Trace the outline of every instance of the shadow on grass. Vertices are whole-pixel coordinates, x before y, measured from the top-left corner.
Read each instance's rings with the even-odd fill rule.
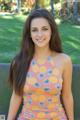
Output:
[[[25,20],[27,18],[26,14],[25,16],[23,15],[11,15],[13,16],[8,15],[6,16],[0,16],[0,62],[10,62],[11,60],[19,50],[20,49],[20,45],[22,37],[22,33]]]
[[[25,20],[26,20],[27,16],[27,15],[9,15],[5,16],[0,16],[0,62],[10,62],[11,60],[19,50],[20,49],[20,45],[22,37],[22,32]],[[80,63],[80,34],[79,36],[80,32],[80,26],[75,25],[68,23],[64,23],[66,22],[59,24],[58,25],[58,26],[62,42],[62,44],[64,52],[70,55],[72,59],[73,63]]]
[[[80,63],[80,34],[79,36],[80,32],[80,26],[75,25],[68,23],[62,23],[61,25],[60,23],[58,27],[59,29],[62,42],[62,44],[64,52],[65,52],[71,56],[73,63]]]

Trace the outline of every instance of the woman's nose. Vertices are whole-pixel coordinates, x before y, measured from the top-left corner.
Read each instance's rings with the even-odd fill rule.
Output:
[[[38,35],[40,38],[43,34],[42,31],[38,31]]]

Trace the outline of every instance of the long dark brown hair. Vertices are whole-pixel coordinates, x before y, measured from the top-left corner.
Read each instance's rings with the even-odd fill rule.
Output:
[[[33,57],[35,51],[35,47],[33,42],[31,38],[30,29],[31,21],[36,18],[41,18],[39,17],[47,19],[48,23],[49,22],[51,29],[52,33],[50,42],[49,43],[49,47],[51,51],[62,52],[61,42],[58,31],[54,18],[48,10],[42,8],[38,8],[40,9],[32,10],[32,11],[26,20],[23,31],[22,41],[21,45],[21,49],[18,55],[16,55],[16,56],[12,61],[10,67],[9,82],[10,84],[18,95],[22,95],[23,91],[23,88],[26,80],[26,76],[29,68],[30,63]]]

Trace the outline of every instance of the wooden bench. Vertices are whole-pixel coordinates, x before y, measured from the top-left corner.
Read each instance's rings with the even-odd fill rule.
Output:
[[[12,92],[9,86],[7,81],[8,79],[9,68],[10,64],[1,64],[0,62],[0,115],[5,115],[5,118],[7,116],[9,104],[11,95],[11,91]],[[80,120],[80,65],[73,65],[73,76],[72,80],[73,80],[72,84],[72,88],[74,100],[74,106],[75,120]]]

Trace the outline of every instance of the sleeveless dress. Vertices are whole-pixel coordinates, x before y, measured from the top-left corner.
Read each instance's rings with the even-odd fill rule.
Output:
[[[46,60],[38,60],[35,58],[32,59],[30,65],[29,69],[27,74],[25,87],[23,95],[23,105],[22,110],[17,119],[18,120],[67,120],[67,116],[66,115],[63,107],[61,103],[60,98],[62,87],[62,85],[63,81],[61,71],[60,69],[63,64],[61,60],[58,57],[58,56],[54,58],[53,56],[48,56]]]

